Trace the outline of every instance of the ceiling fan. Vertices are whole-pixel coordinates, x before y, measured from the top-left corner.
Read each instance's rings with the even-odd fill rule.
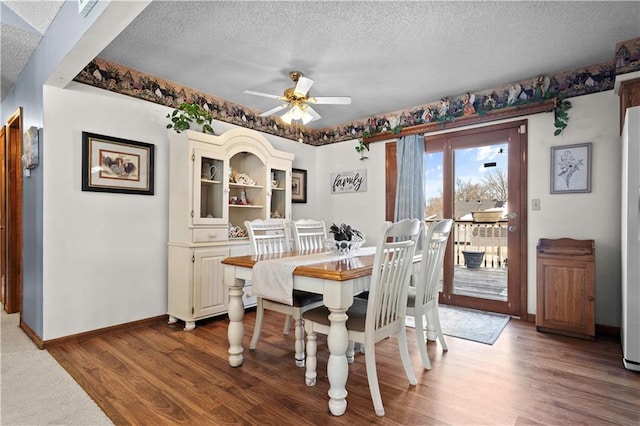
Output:
[[[338,97],[313,97],[308,94],[309,90],[315,81],[304,76],[300,71],[293,71],[288,74],[296,86],[285,89],[283,96],[247,90],[242,93],[275,99],[286,102],[278,106],[260,114],[261,117],[272,115],[283,110],[288,109],[280,118],[288,124],[294,121],[300,121],[305,125],[322,117],[308,104],[336,104],[347,105],[351,104],[351,98],[346,96]]]

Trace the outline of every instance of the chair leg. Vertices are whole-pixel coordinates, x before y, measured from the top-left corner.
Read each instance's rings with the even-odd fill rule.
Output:
[[[366,346],[365,353],[365,359],[367,376],[370,392],[376,415],[381,417],[385,415],[377,375],[375,359],[375,349],[372,344],[371,346]]]
[[[264,311],[262,299],[258,298],[257,302],[256,313],[256,320],[253,335],[249,347],[250,350],[255,350],[261,331],[263,324]]]
[[[305,367],[305,350],[303,321],[301,316],[296,315],[295,324],[295,362],[298,367]]]
[[[287,315],[285,321],[285,323],[283,329],[283,334],[288,335],[290,330],[292,316],[291,315]]]
[[[442,331],[440,322],[439,317],[438,307],[436,304],[430,312],[433,324],[437,334],[438,338],[443,349],[443,351],[448,351],[448,349],[443,332]]]
[[[408,349],[407,338],[406,333],[406,329],[403,327],[397,334],[399,350],[403,366],[408,379],[411,385],[417,385],[417,380],[414,373],[412,366]],[[426,345],[423,338],[422,342]],[[428,356],[427,359],[428,362]]]
[[[307,386],[315,386],[316,382],[317,374],[317,336],[315,331],[306,329],[306,337],[307,341],[306,348],[306,358],[305,362],[306,366],[305,375],[305,382]]]
[[[416,312],[415,321],[415,325],[414,330],[415,332],[417,345],[421,356],[423,365],[425,369],[430,370],[432,367],[428,355],[427,350],[426,339],[424,331],[424,321],[423,323],[424,315],[420,312]]]
[[[355,359],[354,357],[355,353],[355,342],[351,339],[347,348],[346,354],[347,362],[349,363],[353,363]]]

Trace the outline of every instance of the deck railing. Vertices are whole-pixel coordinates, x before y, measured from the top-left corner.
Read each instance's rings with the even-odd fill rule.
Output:
[[[465,265],[465,259],[462,251],[475,251],[485,253],[480,267],[493,268],[506,268],[508,263],[507,240],[508,229],[507,220],[501,220],[495,223],[479,223],[471,221],[467,221],[457,220],[454,226],[454,265]]]

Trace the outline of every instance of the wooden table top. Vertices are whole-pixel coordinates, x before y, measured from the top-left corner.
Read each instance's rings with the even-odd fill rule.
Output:
[[[342,259],[298,266],[293,272],[293,276],[301,276],[338,281],[344,281],[372,275],[374,259],[375,255],[366,255],[355,257],[346,257]],[[307,251],[293,251],[276,254],[262,255],[252,255],[232,257],[225,258],[222,263],[228,265],[241,267],[252,268],[257,262],[262,260],[279,259],[304,255],[323,253],[331,254],[324,250],[311,250]]]

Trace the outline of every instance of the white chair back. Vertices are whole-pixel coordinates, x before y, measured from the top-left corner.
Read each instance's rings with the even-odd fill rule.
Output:
[[[438,299],[439,293],[439,283],[443,266],[443,261],[448,239],[452,228],[453,223],[453,219],[444,219],[429,226],[426,232],[424,242],[419,275],[415,284],[416,290],[416,300],[415,305],[426,305],[433,301]]]
[[[375,336],[381,333],[388,335],[393,334],[395,330],[404,329],[408,287],[417,243],[424,229],[424,223],[417,219],[407,219],[394,223],[385,222],[382,235],[376,251],[368,299],[365,327],[365,334]],[[379,340],[374,336],[373,341]]]
[[[253,221],[245,221],[245,225],[252,245],[252,254],[256,255],[282,253],[290,250],[289,239],[287,233],[287,222],[283,219],[276,219],[262,220],[258,219]]]
[[[299,219],[301,220],[294,221],[292,226],[296,251],[297,250],[309,250],[322,249],[324,246],[324,240],[327,238],[325,222],[321,221],[309,219]]]

